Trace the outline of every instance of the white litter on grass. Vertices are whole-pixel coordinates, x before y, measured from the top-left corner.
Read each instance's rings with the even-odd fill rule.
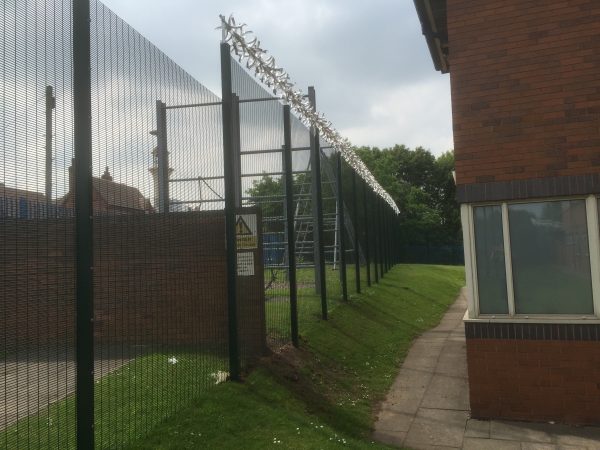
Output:
[[[168,361],[169,363],[174,365],[175,364],[179,361],[176,359],[177,358],[173,356],[168,359]]]
[[[218,371],[215,373],[211,373],[210,377],[211,376],[214,380],[215,378],[215,384],[219,384],[224,382],[228,380],[227,379],[229,375],[229,373],[224,371]]]

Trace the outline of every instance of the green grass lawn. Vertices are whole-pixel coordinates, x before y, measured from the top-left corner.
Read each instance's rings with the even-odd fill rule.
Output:
[[[269,289],[265,290],[266,305],[265,309],[267,332],[271,342],[285,344],[291,340],[290,319],[289,286],[286,281],[286,270],[276,270],[274,274],[269,268],[265,272],[265,280],[275,280]],[[322,314],[321,297],[315,291],[314,268],[303,268],[297,270],[298,298],[298,320],[300,329],[321,319]],[[326,267],[326,285],[328,300],[328,310],[334,310],[342,300],[339,265],[335,271],[331,265]],[[347,283],[349,300],[356,294],[356,276],[354,264],[347,264]],[[362,287],[366,287],[366,266],[361,266],[361,277]]]
[[[437,323],[463,283],[464,271],[460,267],[398,265],[371,289],[364,286],[363,294],[355,295],[353,281],[349,283],[350,302],[344,303],[339,300],[339,271],[328,271],[329,321],[320,321],[320,299],[308,282],[299,291],[301,349],[285,346],[280,352],[262,360],[242,383],[216,383],[212,373],[228,370],[224,353],[193,352],[175,348],[141,355],[98,381],[95,394],[96,440],[97,448],[115,448],[129,442],[132,449],[259,448],[278,446],[285,448],[333,448],[344,444],[353,448],[382,448],[370,440],[374,406],[388,390],[413,337]],[[64,449],[75,448],[75,398],[71,395],[36,414],[22,419],[0,433],[0,448]],[[289,321],[289,311],[284,319],[272,320],[273,328],[285,334]],[[311,273],[300,273],[302,281],[313,279]],[[289,304],[283,301],[279,314],[289,310]],[[178,360],[174,365],[170,361],[172,356]],[[353,270],[347,274],[353,280]]]
[[[146,434],[158,424],[195,398],[215,386],[216,379],[212,374],[228,370],[226,358],[217,356],[213,353],[202,353],[173,348],[138,357],[97,381],[95,387],[96,448],[115,448]],[[24,418],[0,432],[0,448],[13,449],[75,449],[75,424],[76,418],[75,397],[71,394],[63,400],[54,403],[37,413]],[[65,382],[64,376],[56,382]]]
[[[394,378],[412,340],[423,331],[435,325],[455,298],[459,289],[464,283],[464,271],[462,267],[411,265],[397,265],[378,284],[353,297],[348,304],[337,303],[331,310],[329,321],[307,321],[301,329],[301,346],[299,350],[288,347],[264,360],[242,383],[223,383],[195,400],[190,406],[174,414],[158,426],[148,436],[130,445],[131,449],[162,449],[229,448],[260,449],[274,447],[301,449],[334,448],[344,445],[353,448],[386,448],[372,442],[370,437],[376,404],[383,398]]]

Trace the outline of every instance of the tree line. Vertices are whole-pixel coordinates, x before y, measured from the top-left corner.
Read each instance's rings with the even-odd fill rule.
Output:
[[[436,157],[429,151],[421,147],[411,149],[403,145],[395,145],[394,147],[381,149],[374,147],[359,147],[356,151],[382,187],[390,194],[400,210],[402,240],[408,245],[433,245],[460,244],[462,240],[459,207],[455,200],[456,189],[453,176],[454,164],[454,151],[448,151]]]
[[[459,207],[455,200],[455,184],[453,176],[454,164],[454,156],[451,150],[436,157],[429,151],[421,147],[411,149],[403,145],[396,145],[390,148],[359,147],[355,150],[380,184],[391,196],[400,210],[400,234],[403,245],[407,247],[407,262],[459,263],[463,253],[460,248],[462,241]],[[284,190],[282,178],[265,175],[259,180],[255,180],[252,186],[245,192],[248,196],[257,198],[254,203],[262,205],[264,217],[276,216],[280,217],[284,215],[282,202],[264,200],[272,196],[283,196]],[[295,194],[299,193],[301,186],[310,185],[310,174],[302,174],[294,176]],[[271,222],[264,231],[283,231],[283,222]],[[335,211],[335,203],[324,202],[324,213]],[[350,170],[343,173],[344,186],[350,186]],[[345,204],[350,206],[351,200],[344,195]],[[335,164],[326,157],[324,163]],[[445,246],[453,249],[441,249]]]

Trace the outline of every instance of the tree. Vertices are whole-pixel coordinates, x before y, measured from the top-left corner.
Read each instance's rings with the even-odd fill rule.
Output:
[[[460,243],[462,239],[459,209],[455,199],[455,186],[452,174],[454,167],[454,157],[452,151],[444,153],[437,158],[426,149],[419,147],[412,150],[402,145],[397,145],[391,148],[382,149],[366,147],[357,148],[356,151],[381,185],[392,197],[400,209],[401,225],[401,235],[406,244],[449,244]]]
[[[269,175],[263,174],[259,180],[253,180],[251,187],[246,190],[246,195],[251,198],[250,203],[255,205],[261,207],[263,219],[263,233],[282,232],[285,230],[284,219],[284,201],[283,196],[285,191],[283,182],[285,178],[281,177],[275,178]],[[281,220],[274,220],[277,218]]]
[[[447,244],[458,244],[462,242],[459,208],[455,200],[455,185],[452,173],[454,166],[453,151],[446,152],[436,158],[431,152],[421,147],[410,149],[402,144],[383,149],[366,147],[357,148],[356,151],[383,188],[389,193],[400,209],[401,227],[400,235],[405,244],[417,245],[424,244],[440,245]],[[246,191],[248,195],[256,198],[255,203],[262,206],[264,216],[283,216],[283,203],[271,203],[264,200],[270,196],[283,195],[284,191],[282,178],[275,179],[265,175]],[[294,182],[296,193],[302,183],[310,183],[310,176],[302,174],[295,176]],[[344,185],[348,193],[351,185],[350,170],[345,170]],[[334,212],[335,202],[324,202],[325,212]],[[347,206],[352,203],[344,196]]]

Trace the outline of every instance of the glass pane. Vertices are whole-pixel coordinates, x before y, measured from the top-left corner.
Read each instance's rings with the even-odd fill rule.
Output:
[[[486,206],[474,208],[475,246],[476,256],[479,305],[480,314],[508,314],[508,308],[506,282],[501,206]]]
[[[512,262],[516,312],[520,314],[593,314],[593,305],[585,204],[585,200],[573,200],[509,205],[509,216]]]

